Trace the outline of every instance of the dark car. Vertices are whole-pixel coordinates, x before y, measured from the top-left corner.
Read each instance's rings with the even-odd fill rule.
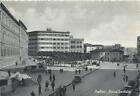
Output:
[[[74,78],[73,82],[76,83],[80,83],[82,80],[80,76],[74,76]]]
[[[100,64],[96,62],[93,62],[92,65],[100,66]]]
[[[131,80],[128,82],[128,86],[130,86],[135,87],[136,83],[136,81]]]

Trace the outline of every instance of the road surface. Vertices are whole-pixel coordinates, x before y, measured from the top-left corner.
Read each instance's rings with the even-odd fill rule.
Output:
[[[123,78],[123,71],[121,70],[115,70],[109,69],[111,70],[100,69],[102,70],[98,70],[86,77],[82,79],[82,83],[76,85],[75,93],[73,90],[72,86],[68,87],[67,90],[66,96],[118,96],[118,94],[117,93],[113,93],[113,94],[108,91],[110,90],[114,92],[123,88],[124,85],[126,85],[126,81],[125,83],[122,78]],[[131,80],[135,79],[137,75],[138,72],[137,71],[129,70],[130,71],[126,71],[126,75],[127,74],[129,78],[127,79]],[[116,71],[116,78],[113,77],[113,72]],[[100,93],[97,93],[98,92]]]

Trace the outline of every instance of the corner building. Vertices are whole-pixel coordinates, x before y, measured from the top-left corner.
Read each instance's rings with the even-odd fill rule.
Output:
[[[45,31],[36,31],[28,32],[29,40],[29,55],[32,56],[37,56],[38,52],[69,52],[69,38],[70,32],[66,32],[54,31],[50,30],[52,29],[48,29]]]
[[[4,3],[0,3],[0,68],[6,66],[12,65],[18,63],[16,64],[21,64],[22,61],[24,57],[22,57],[20,53],[23,51],[21,50],[26,50],[26,53],[23,54],[27,54],[27,49],[23,48],[21,48],[22,45],[22,47],[24,46],[23,43],[21,45],[20,43],[22,42],[27,42],[25,43],[24,44],[26,44],[26,48],[28,46],[27,41],[25,41],[29,39],[27,38],[26,29],[28,28],[23,28],[26,26],[22,23],[21,25],[21,22],[17,21],[13,16],[3,4]],[[23,31],[20,30],[24,30],[24,34]],[[24,36],[22,35],[25,34]],[[20,39],[23,38],[25,39]]]

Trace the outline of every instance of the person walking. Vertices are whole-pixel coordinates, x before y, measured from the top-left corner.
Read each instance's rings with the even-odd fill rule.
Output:
[[[11,75],[11,73],[9,69],[8,72],[9,78]]]
[[[65,96],[66,92],[66,86],[63,86],[63,96]]]
[[[77,70],[75,70],[75,74],[77,74]]]
[[[124,83],[126,78],[124,73],[123,78]]]
[[[53,92],[54,91],[55,83],[56,82],[52,81],[51,85],[52,87]]]
[[[53,79],[55,82],[55,75],[53,73]]]
[[[38,90],[39,96],[42,94],[41,89],[42,89],[40,84],[38,87]]]
[[[73,91],[75,91],[75,83],[74,82],[72,83]]]
[[[56,96],[63,96],[63,91],[61,85],[60,85],[58,89],[58,95]]]
[[[79,73],[80,75],[81,71],[79,68]]]
[[[48,80],[46,80],[45,85],[45,91],[48,90],[49,83]]]
[[[40,73],[37,78],[37,81],[39,85],[41,85],[42,77]]]
[[[126,82],[128,82],[128,76],[126,74]]]
[[[116,78],[116,72],[113,73],[114,78]]]
[[[52,76],[50,74],[50,81],[52,81]]]
[[[123,69],[124,73],[126,72],[125,65]]]

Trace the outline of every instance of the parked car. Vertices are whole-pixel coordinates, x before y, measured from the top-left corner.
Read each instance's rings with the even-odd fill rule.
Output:
[[[136,82],[137,81],[132,80],[128,81],[128,84],[126,85],[130,86],[134,88],[136,84]]]
[[[76,83],[80,83],[82,80],[81,76],[76,75],[75,77],[74,75],[74,79],[73,82]]]

